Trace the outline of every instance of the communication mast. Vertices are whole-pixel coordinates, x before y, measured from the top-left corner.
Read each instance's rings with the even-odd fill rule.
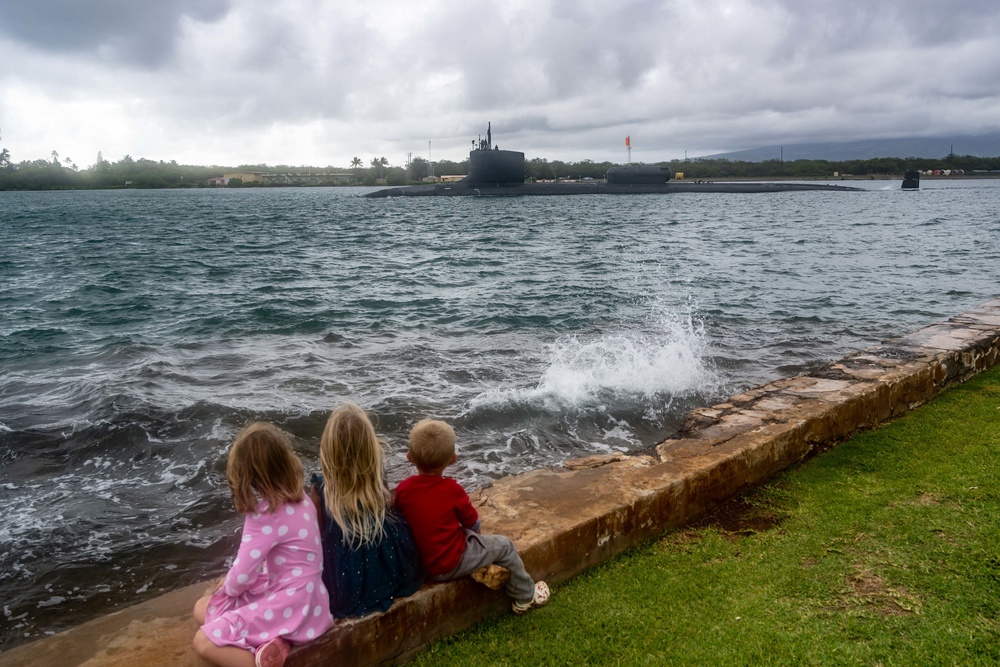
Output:
[[[630,135],[627,135],[625,139],[625,143],[627,150],[627,160],[626,164],[631,164],[631,154]]]

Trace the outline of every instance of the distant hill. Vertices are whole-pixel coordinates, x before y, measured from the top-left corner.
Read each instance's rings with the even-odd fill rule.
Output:
[[[863,160],[886,157],[899,157],[943,158],[953,151],[956,155],[968,155],[982,157],[1000,157],[1000,132],[982,135],[920,138],[878,139],[833,143],[813,143],[770,146],[733,152],[702,156],[701,159],[725,159],[734,161],[757,162],[782,158],[785,162],[805,159],[830,161]]]

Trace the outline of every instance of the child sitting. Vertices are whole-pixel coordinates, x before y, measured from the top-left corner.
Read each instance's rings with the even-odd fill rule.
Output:
[[[246,515],[238,553],[224,581],[214,594],[202,598],[195,604],[194,617],[200,625],[193,642],[197,655],[216,665],[241,665],[261,667],[281,667],[290,649],[289,643],[304,643],[319,636],[332,626],[328,596],[323,584],[319,526],[314,507],[302,490],[302,464],[292,450],[290,439],[275,426],[259,422],[250,425],[239,434],[229,451],[226,474],[236,510]]]
[[[480,534],[478,514],[459,482],[442,475],[445,468],[457,462],[455,433],[448,424],[435,420],[422,420],[410,432],[407,458],[417,469],[419,474],[406,479],[396,488],[394,504],[410,524],[423,567],[433,581],[452,581],[468,575],[479,569],[492,564],[503,566],[511,572],[504,591],[513,599],[512,609],[518,615],[548,602],[549,590],[545,581],[534,582],[526,570],[513,542],[505,536]]]
[[[386,611],[395,599],[415,593],[423,583],[418,554],[406,522],[390,505],[391,497],[384,476],[384,450],[372,423],[361,408],[353,404],[345,404],[334,410],[329,418],[321,438],[320,453],[322,476],[314,475],[310,494],[320,516],[323,554],[323,579],[329,592],[331,613],[337,618],[361,616],[377,611]]]

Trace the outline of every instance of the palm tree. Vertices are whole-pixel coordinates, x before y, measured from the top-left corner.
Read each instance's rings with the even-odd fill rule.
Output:
[[[362,166],[363,162],[359,157],[355,156],[351,161],[350,165],[354,173],[355,180],[357,180],[357,170]]]
[[[3,148],[0,152],[0,168],[6,168],[10,163],[10,154],[7,148]]]
[[[370,163],[373,168],[376,172],[377,178],[381,179],[383,176],[383,168],[389,165],[388,160],[384,157],[380,158],[373,158]]]

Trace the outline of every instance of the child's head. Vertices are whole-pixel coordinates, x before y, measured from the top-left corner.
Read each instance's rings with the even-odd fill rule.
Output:
[[[372,423],[361,408],[353,404],[345,404],[334,410],[328,420],[320,442],[320,459],[324,480],[324,501],[330,515],[341,528],[350,544],[375,542],[381,537],[389,496],[384,477],[384,451]]]
[[[409,436],[409,448],[408,457],[421,473],[439,473],[450,464],[454,462],[456,454],[455,450],[456,438],[455,433],[451,426],[444,422],[437,420],[426,419],[417,423],[412,429]]]
[[[290,438],[275,426],[259,421],[248,426],[236,437],[229,451],[226,474],[236,510],[241,513],[255,512],[259,500],[268,500],[270,512],[287,502],[297,502],[303,499],[303,470],[301,462],[292,449]]]

